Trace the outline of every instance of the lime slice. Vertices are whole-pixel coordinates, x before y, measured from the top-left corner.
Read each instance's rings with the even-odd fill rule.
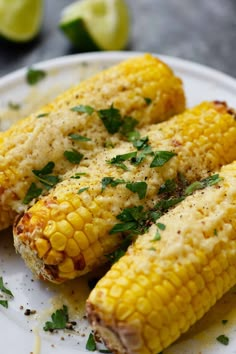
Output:
[[[128,41],[129,27],[129,18],[127,5],[125,0],[84,0],[80,1],[77,1],[71,4],[63,10],[59,26],[66,35],[77,48],[82,51],[101,50],[119,50],[124,48]]]
[[[42,20],[43,9],[42,0],[0,0],[0,35],[5,38],[12,41],[19,42],[25,42],[31,40],[39,31]]]

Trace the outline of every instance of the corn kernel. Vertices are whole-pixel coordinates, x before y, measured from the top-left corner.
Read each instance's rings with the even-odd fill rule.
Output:
[[[59,232],[60,232],[68,238],[72,237],[74,233],[74,229],[73,228],[69,222],[65,220],[62,220],[57,222],[57,228]]]
[[[73,211],[74,209],[72,205],[73,204],[68,203],[70,202],[64,201],[61,203],[60,204],[60,208],[63,212],[67,214]]]
[[[114,284],[110,290],[110,295],[115,298],[120,298],[121,294],[122,296],[123,288],[115,284]]]
[[[44,258],[44,263],[50,265],[56,265],[60,264],[63,260],[64,259],[64,255],[60,252],[57,251],[53,249],[51,249],[48,253],[46,258]]]
[[[35,241],[35,245],[38,253],[39,258],[41,258],[47,253],[50,248],[50,244],[47,240],[40,238],[39,238]]]
[[[129,304],[125,304],[121,303],[119,304],[118,305],[116,310],[116,314],[118,321],[123,321],[129,317],[132,313],[134,310]]]
[[[85,232],[80,231],[76,231],[74,235],[74,239],[77,243],[80,249],[83,250],[87,249],[89,246],[88,238],[87,237],[84,233]]]
[[[87,223],[91,222],[92,218],[92,216],[88,209],[82,206],[78,208],[77,211],[78,213],[84,221],[86,223]]]
[[[43,233],[46,237],[50,237],[55,231],[56,233],[57,228],[56,226],[56,222],[52,220],[49,220],[47,225],[44,230]]]
[[[90,223],[86,223],[84,227],[84,231],[87,236],[91,245],[93,243],[96,241],[97,241],[98,237],[98,231],[96,227],[92,224]]]
[[[95,257],[102,257],[104,254],[103,249],[100,242],[98,242],[100,241],[96,242],[90,246],[92,249],[95,255]]]
[[[76,207],[76,209],[79,208],[81,205],[81,200],[79,196],[75,195],[74,195],[72,196],[71,197],[71,201],[75,209]]]
[[[54,207],[51,211],[51,219],[55,221],[65,220],[63,219],[65,219],[65,215],[64,211],[61,210],[59,206]]]
[[[65,249],[67,241],[67,237],[63,235],[63,234],[59,232],[56,232],[51,236],[50,240],[52,247],[53,248],[58,251],[63,251]]]
[[[76,230],[81,230],[83,228],[84,222],[80,215],[76,212],[72,212],[67,215],[67,220],[74,226]]]
[[[146,298],[142,297],[140,298],[138,298],[136,305],[138,311],[145,315],[146,315],[151,312],[152,308],[149,302]]]
[[[69,239],[67,242],[65,249],[66,254],[70,257],[75,257],[79,255],[80,254],[80,250],[78,246],[78,245],[74,239]]]
[[[74,264],[72,260],[73,259],[67,258],[60,264],[59,264],[58,268],[60,272],[69,273],[69,272],[73,272],[74,270]]]

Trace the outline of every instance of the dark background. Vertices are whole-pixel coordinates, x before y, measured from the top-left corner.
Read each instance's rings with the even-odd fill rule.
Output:
[[[128,0],[132,20],[130,42],[127,50],[138,51],[146,51],[175,56],[204,64],[225,72],[235,77],[236,71],[236,0]],[[68,41],[57,28],[61,9],[73,1],[65,0],[45,0],[44,20],[41,32],[37,39],[30,43],[23,45],[15,45],[0,41],[0,76],[22,67],[31,65],[40,61],[77,52]]]

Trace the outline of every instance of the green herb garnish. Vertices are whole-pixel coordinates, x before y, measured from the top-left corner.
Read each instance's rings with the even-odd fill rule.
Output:
[[[216,229],[214,229],[214,236],[218,236],[218,230]]]
[[[8,107],[13,110],[19,110],[21,107],[22,106],[18,103],[14,103],[16,102],[9,101],[8,103]]]
[[[26,80],[29,85],[35,85],[46,77],[46,75],[47,75],[45,71],[38,69],[29,68],[26,75]]]
[[[137,193],[139,197],[139,199],[141,199],[145,198],[147,190],[147,183],[145,182],[135,182],[131,183],[127,183],[125,187],[134,193]]]
[[[155,242],[156,241],[157,241],[161,240],[161,236],[158,230],[157,230],[155,234],[153,239],[151,240]]]
[[[177,187],[175,180],[171,179],[167,179],[164,184],[161,185],[158,192],[159,195],[165,193],[171,193],[175,191]]]
[[[121,127],[123,122],[122,117],[119,110],[113,107],[113,105],[111,105],[111,107],[107,109],[103,109],[98,111],[98,114],[108,132],[111,134],[113,134],[119,131],[120,127]]]
[[[162,166],[169,161],[172,157],[176,156],[176,153],[175,153],[168,151],[156,151],[155,154],[154,158],[150,165],[151,169],[153,167],[160,167]]]
[[[201,180],[202,181],[198,181],[194,182],[185,189],[185,195],[189,195],[193,194],[193,192],[197,190],[207,188],[205,187],[211,186],[218,183],[224,179],[220,177],[219,174],[216,174],[211,176]]]
[[[216,338],[218,342],[219,341],[221,344],[225,345],[228,345],[229,343],[229,338],[223,334],[221,335],[220,335]]]
[[[223,320],[221,321],[223,325],[227,324],[228,322],[228,320]]]
[[[123,239],[123,240],[119,246],[119,248],[111,253],[106,255],[106,256],[111,264],[113,264],[117,262],[120,258],[124,256],[128,248],[132,242],[133,238],[132,234],[127,236]]]
[[[125,116],[122,122],[122,127],[121,125],[120,133],[126,137],[129,137],[129,134],[134,131],[135,128],[138,123],[139,122],[135,119],[131,117],[127,116]]]
[[[42,188],[38,188],[36,184],[33,182],[30,186],[22,202],[24,203],[22,204],[29,204],[33,199],[37,198],[42,194],[43,190]]]
[[[45,117],[49,115],[49,113],[43,113],[39,114],[35,117],[37,118],[41,118]]]
[[[108,141],[105,141],[104,146],[106,148],[114,148],[115,146],[110,140],[106,140]]]
[[[0,305],[6,308],[8,308],[8,301],[6,300],[0,300]]]
[[[149,139],[147,135],[146,137],[145,137],[138,139],[134,139],[133,141],[133,145],[136,149],[137,147],[137,150],[141,150],[147,147],[148,145],[149,147],[148,143]]]
[[[64,156],[70,163],[75,164],[79,164],[84,156],[84,155],[80,153],[76,150],[72,149],[74,150],[69,151],[69,150],[64,151]]]
[[[179,203],[186,198],[184,197],[178,197],[176,198],[171,198],[164,200],[159,201],[155,206],[154,209],[159,211],[163,213],[164,212],[165,212],[172,207]]]
[[[124,170],[128,170],[128,168],[123,162],[136,157],[137,153],[135,150],[134,152],[128,153],[122,155],[118,155],[114,157],[110,160],[107,162],[121,168]]]
[[[79,172],[77,173],[73,174],[75,175],[70,176],[70,178],[75,179],[80,179],[82,175],[83,176],[87,175],[87,173],[83,172]]]
[[[147,97],[144,97],[144,99],[147,105],[150,105],[152,103],[152,99]]]
[[[44,186],[47,190],[51,189],[54,186],[60,181],[59,177],[55,175],[50,175],[52,172],[55,166],[54,162],[50,161],[40,170],[32,170],[33,173],[36,177]]]
[[[126,182],[122,179],[115,179],[112,177],[104,177],[104,179],[103,177],[101,181],[102,187],[102,193],[109,184],[111,187],[115,187],[120,184],[124,184]]]
[[[68,309],[66,305],[63,305],[62,309],[55,310],[57,311],[51,315],[51,317],[52,321],[48,321],[46,322],[44,328],[43,326],[44,331],[51,331],[51,332],[57,329],[65,329],[67,324],[69,320],[68,311]]]
[[[86,344],[86,349],[90,351],[95,351],[97,349],[96,344],[93,333],[90,333]]]
[[[74,134],[76,133],[73,134],[69,134],[69,138],[74,141],[83,141],[81,142],[91,141],[91,139],[84,136],[82,136],[78,134]]]
[[[82,113],[88,113],[86,114],[90,115],[95,112],[95,109],[90,106],[86,105],[78,105],[73,107],[72,106],[71,111]]]
[[[157,223],[157,227],[161,230],[162,230],[162,231],[166,229],[166,228],[165,224],[161,223]]]
[[[0,277],[0,290],[4,293],[11,297],[13,297],[13,295],[11,291],[7,288],[4,286],[3,279],[4,278]]]
[[[85,187],[80,189],[79,189],[77,193],[78,194],[80,194],[89,189],[89,187]]]

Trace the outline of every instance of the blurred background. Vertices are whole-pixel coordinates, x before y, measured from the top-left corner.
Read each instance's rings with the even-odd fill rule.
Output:
[[[125,50],[152,52],[183,58],[207,65],[236,77],[236,0],[230,0],[141,0],[127,0],[131,18],[129,42]],[[24,66],[30,66],[37,62],[79,52],[69,41],[58,28],[61,10],[72,2],[67,0],[45,0],[43,21],[39,35],[32,42],[21,44],[14,44],[0,39],[0,77]]]

